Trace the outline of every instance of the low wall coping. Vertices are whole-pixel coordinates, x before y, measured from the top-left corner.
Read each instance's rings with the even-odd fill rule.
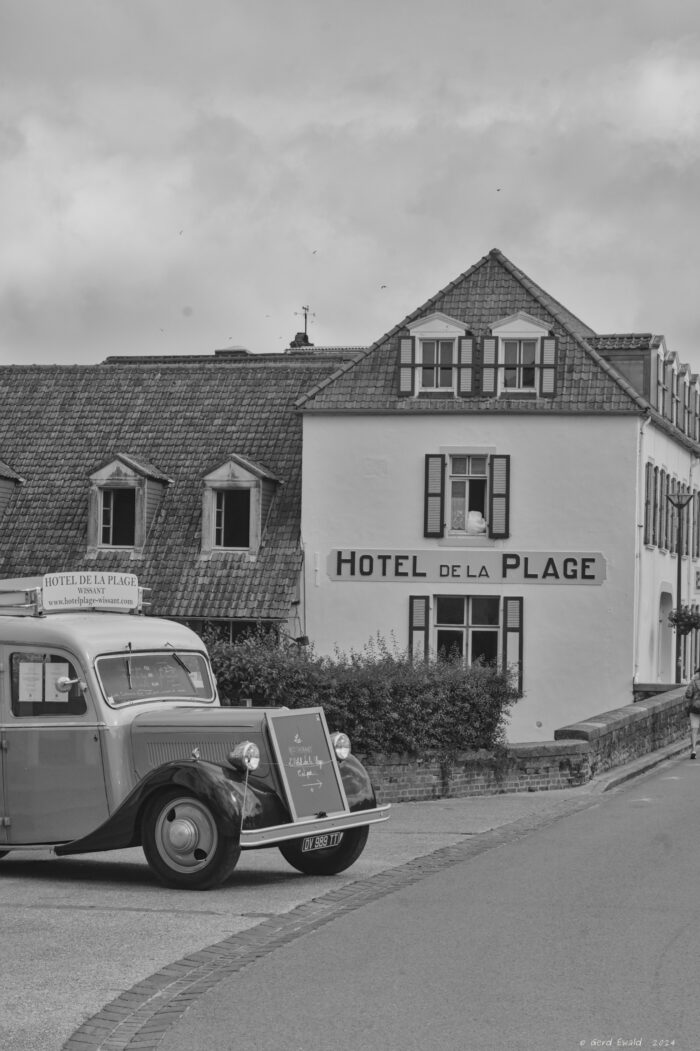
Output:
[[[658,711],[681,705],[684,701],[685,683],[654,697],[594,716],[588,719],[554,730],[554,740],[577,739],[589,742],[597,740],[615,731],[647,718]]]

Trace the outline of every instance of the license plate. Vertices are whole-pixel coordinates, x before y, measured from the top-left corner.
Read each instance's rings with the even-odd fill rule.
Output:
[[[325,849],[336,846],[340,843],[342,836],[342,832],[332,832],[328,833],[305,837],[302,841],[301,852],[307,852]]]

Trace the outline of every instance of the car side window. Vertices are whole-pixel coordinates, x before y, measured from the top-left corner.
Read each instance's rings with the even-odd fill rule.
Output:
[[[49,716],[73,716],[86,714],[87,706],[76,667],[65,657],[50,652],[12,652],[10,661],[11,679],[11,712],[16,717]]]

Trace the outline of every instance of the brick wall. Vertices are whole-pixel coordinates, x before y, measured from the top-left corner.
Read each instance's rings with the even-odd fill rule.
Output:
[[[436,755],[359,756],[371,775],[380,803],[557,789],[582,785],[598,774],[666,746],[689,734],[683,694],[684,686],[659,695],[557,730],[553,741],[511,744],[495,752],[462,753],[447,762]]]

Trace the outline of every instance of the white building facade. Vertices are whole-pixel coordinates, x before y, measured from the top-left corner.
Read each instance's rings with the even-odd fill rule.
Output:
[[[466,664],[481,659],[509,668],[521,688],[508,731],[510,741],[550,740],[555,728],[631,702],[634,683],[674,682],[675,637],[667,616],[677,600],[677,520],[667,495],[681,494],[690,501],[683,517],[682,604],[695,604],[698,561],[698,424],[700,408],[697,379],[658,340],[648,336],[599,337],[495,250],[298,404],[304,415],[302,505],[304,629],[319,652],[358,649],[377,636],[423,660],[442,652],[458,653]],[[697,658],[697,631],[682,639],[683,676]]]

